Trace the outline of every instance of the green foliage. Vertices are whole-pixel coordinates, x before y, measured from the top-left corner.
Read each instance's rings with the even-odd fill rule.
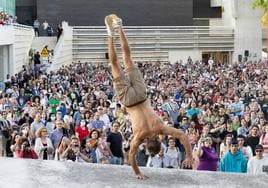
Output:
[[[252,5],[253,9],[256,9],[258,7],[262,8],[266,11],[268,11],[268,0],[255,0]]]

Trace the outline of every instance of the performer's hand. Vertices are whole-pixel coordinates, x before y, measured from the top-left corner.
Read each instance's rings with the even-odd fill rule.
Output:
[[[193,168],[192,167],[193,160],[192,157],[187,157],[182,163],[183,167],[189,168]]]
[[[148,179],[149,177],[144,175],[140,173],[141,174],[137,174],[136,177],[137,179],[144,180]]]

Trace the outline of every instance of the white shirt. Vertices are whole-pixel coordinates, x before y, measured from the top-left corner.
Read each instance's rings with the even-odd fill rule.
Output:
[[[245,146],[241,149],[240,150],[243,154],[248,160],[252,158],[253,156],[252,150],[250,146]]]
[[[174,168],[178,168],[180,167],[180,163],[182,158],[181,155],[181,151],[180,153],[179,148],[174,148],[174,150],[171,150],[167,148],[165,151],[165,156],[168,156],[170,159],[170,166],[172,166]]]
[[[247,173],[252,174],[256,174],[254,175],[261,174],[265,174],[267,173],[262,171],[263,167],[264,166],[268,166],[268,157],[264,157],[261,159],[257,159],[256,156],[252,158],[248,161],[247,168]]]
[[[149,157],[148,160],[146,167],[162,168],[166,168],[166,167],[170,166],[170,159],[167,155],[163,154],[165,155],[162,157],[160,157],[157,153],[157,155],[153,157]]]

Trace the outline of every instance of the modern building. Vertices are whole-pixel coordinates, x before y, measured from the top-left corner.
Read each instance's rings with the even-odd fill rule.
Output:
[[[55,42],[54,59],[53,69],[59,67],[63,64],[79,61],[103,62],[107,61],[106,57],[107,49],[107,36],[103,21],[106,14],[115,13],[124,19],[124,26],[127,33],[132,50],[134,60],[138,61],[142,60],[147,61],[168,61],[172,63],[181,60],[186,61],[189,56],[194,60],[207,60],[210,56],[217,62],[226,63],[230,63],[245,59],[257,61],[262,57],[262,51],[267,37],[261,25],[261,19],[263,12],[261,9],[253,10],[252,7],[253,0],[164,0],[138,0],[134,1],[128,0],[63,0],[16,0],[16,7],[6,8],[11,6],[5,1],[1,0],[0,8],[10,12],[15,10],[18,17],[18,23],[31,25],[37,17],[41,23],[45,20],[56,30],[57,24],[64,22],[64,31],[62,36],[58,43]],[[13,74],[18,72],[21,68],[23,64],[27,63],[28,51],[32,48],[36,49],[35,44],[39,44],[42,37],[34,38],[32,27],[27,27],[23,25],[10,26],[0,27],[0,65],[2,77],[8,73]],[[43,42],[49,41],[44,38]]]
[[[0,12],[4,11],[4,12],[9,14],[10,15],[15,15],[16,11],[15,9],[16,7],[16,0],[0,0]]]

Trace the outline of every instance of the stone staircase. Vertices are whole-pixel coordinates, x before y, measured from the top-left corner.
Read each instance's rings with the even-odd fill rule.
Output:
[[[36,49],[37,51],[41,52],[44,47],[45,46],[47,45],[49,50],[54,50],[55,47],[57,42],[57,38],[55,37],[35,37],[32,43],[32,49]]]

